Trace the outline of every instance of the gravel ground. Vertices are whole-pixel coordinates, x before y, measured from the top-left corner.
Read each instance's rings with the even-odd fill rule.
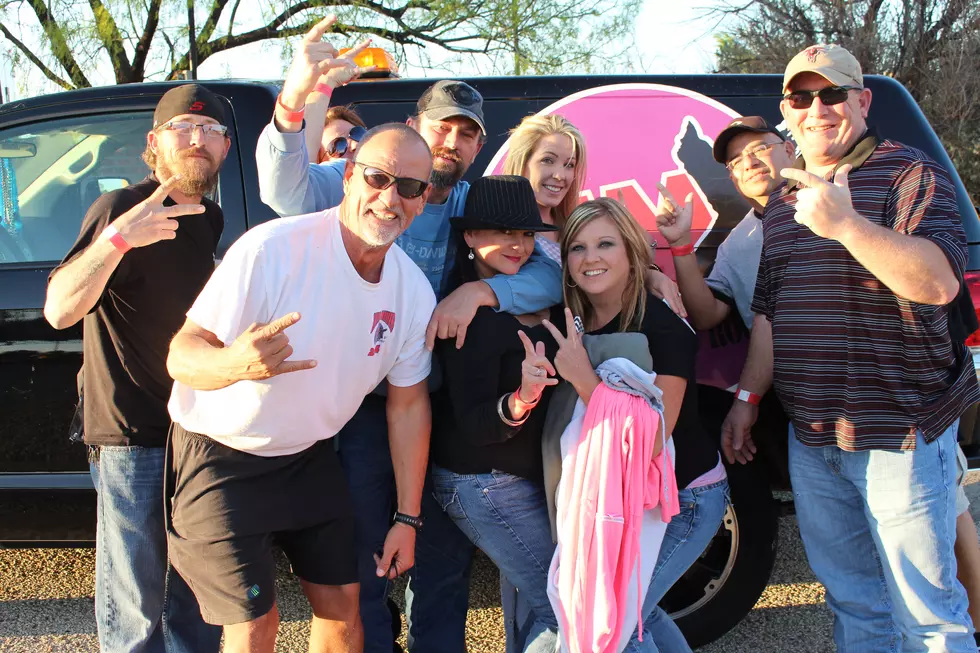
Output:
[[[0,651],[7,653],[98,653],[93,612],[94,551],[90,549],[25,549],[21,550],[0,550]],[[830,636],[831,617],[823,602],[823,590],[807,566],[794,517],[784,517],[780,525],[780,552],[771,582],[754,609],[731,633],[699,651],[706,653],[754,653],[760,651],[826,652],[834,649]],[[496,569],[482,556],[475,567],[467,629],[468,653],[504,653]],[[276,653],[305,652],[310,614],[297,584],[282,567],[278,583],[282,621]],[[967,476],[974,520],[980,519],[980,470]]]

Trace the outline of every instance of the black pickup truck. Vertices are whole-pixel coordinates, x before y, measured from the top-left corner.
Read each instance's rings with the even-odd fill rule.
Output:
[[[42,316],[47,276],[75,240],[85,209],[102,193],[140,180],[148,171],[140,159],[156,102],[171,84],[139,84],[81,90],[19,101],[0,106],[0,519],[0,546],[82,545],[94,540],[94,499],[84,447],[67,439],[77,399],[76,379],[81,357],[81,326],[62,331],[51,329]],[[467,80],[484,94],[489,139],[468,174],[470,178],[499,169],[506,146],[507,131],[532,112],[560,112],[582,129],[589,149],[585,197],[608,195],[623,201],[652,233],[658,181],[677,193],[695,192],[699,258],[707,270],[718,244],[747,211],[723,168],[710,157],[714,135],[735,115],[761,115],[778,125],[779,76],[594,76],[483,78]],[[767,583],[776,553],[778,504],[771,490],[786,489],[785,418],[772,399],[755,432],[766,453],[750,465],[729,468],[734,503],[710,547],[663,601],[695,646],[713,640],[731,628],[751,609]],[[229,101],[231,147],[215,196],[223,209],[226,223],[218,256],[246,230],[277,215],[259,199],[255,152],[259,132],[270,119],[279,87],[277,82],[209,81],[204,83]],[[940,143],[910,95],[894,80],[870,75],[864,80],[873,93],[871,121],[881,133],[926,151],[953,174],[970,251],[969,291],[980,294],[980,220]],[[703,421],[717,434],[746,352],[747,334],[736,318],[702,335],[698,372]],[[334,103],[352,103],[368,124],[403,120],[414,112],[415,102],[432,80],[372,80],[354,83],[335,92]],[[974,442],[975,408],[961,420],[961,439]],[[658,256],[662,268],[673,269],[669,254]]]

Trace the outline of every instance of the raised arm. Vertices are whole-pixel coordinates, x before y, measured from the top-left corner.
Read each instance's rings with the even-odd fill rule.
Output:
[[[127,248],[147,246],[163,240],[176,238],[177,216],[203,213],[205,209],[201,204],[178,204],[164,208],[163,203],[179,178],[175,175],[160,185],[150,197],[131,208],[106,226],[104,217],[109,208],[97,201],[86,216],[79,243],[86,238],[92,243],[53,273],[49,281],[44,309],[45,318],[56,330],[73,326],[97,305]]]

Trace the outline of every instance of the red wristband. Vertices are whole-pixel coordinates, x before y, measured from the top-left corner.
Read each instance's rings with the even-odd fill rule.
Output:
[[[280,115],[284,120],[285,122],[298,123],[303,121],[305,110],[305,106],[301,109],[297,111],[292,110],[285,106],[282,101],[281,94],[277,98],[277,110],[281,112]]]
[[[327,84],[323,82],[318,82],[314,88],[314,91],[319,93],[328,97],[332,95],[333,88]]]
[[[737,388],[736,393],[736,397],[737,399],[753,405],[759,405],[762,398],[762,396],[741,388]]]
[[[682,246],[670,247],[670,251],[674,257],[686,256],[694,251],[694,247],[693,243],[689,243]]]
[[[112,224],[109,224],[105,229],[103,233],[107,236],[109,241],[122,253],[129,251],[132,247],[122,236]]]

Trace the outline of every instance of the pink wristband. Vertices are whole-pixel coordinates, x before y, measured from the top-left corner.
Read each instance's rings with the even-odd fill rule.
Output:
[[[103,233],[107,236],[109,241],[122,253],[129,251],[132,247],[122,236],[112,224],[109,224],[105,229]]]
[[[693,243],[689,243],[685,245],[674,247],[670,247],[670,250],[673,256],[677,257],[684,256],[690,254],[694,251],[694,247]]]
[[[318,82],[314,88],[314,91],[328,97],[332,95],[333,88],[327,84],[323,82]]]

